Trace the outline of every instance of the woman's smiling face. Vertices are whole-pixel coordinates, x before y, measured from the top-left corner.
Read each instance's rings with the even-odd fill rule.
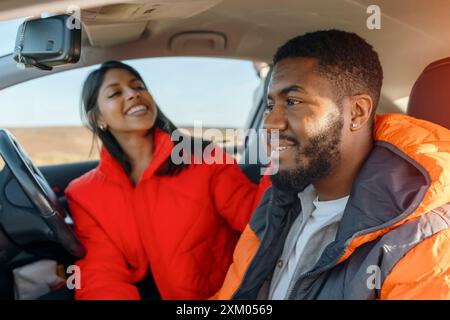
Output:
[[[157,115],[157,110],[155,102],[146,87],[144,83],[127,70],[121,69],[112,69],[106,72],[97,99],[97,103],[99,111],[98,120],[98,125],[107,125],[109,131],[113,134],[128,133],[141,131],[145,132],[153,128]]]

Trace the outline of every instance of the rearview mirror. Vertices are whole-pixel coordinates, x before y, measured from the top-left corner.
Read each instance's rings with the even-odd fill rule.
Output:
[[[18,30],[14,55],[14,59],[18,62],[20,67],[35,67],[45,70],[52,70],[52,67],[78,62],[81,51],[81,25],[79,21],[74,22],[75,17],[70,15],[60,15],[24,21]]]

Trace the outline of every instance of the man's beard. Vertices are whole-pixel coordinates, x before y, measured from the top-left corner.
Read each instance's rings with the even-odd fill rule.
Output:
[[[302,191],[310,184],[317,180],[325,177],[330,174],[335,165],[340,162],[341,156],[339,148],[344,120],[341,111],[337,114],[333,115],[321,132],[312,137],[306,142],[304,150],[300,151],[301,146],[296,145],[297,152],[295,157],[296,167],[288,170],[280,170],[271,177],[272,182],[275,187],[282,190],[297,193]],[[306,166],[301,162],[301,158],[308,160]]]

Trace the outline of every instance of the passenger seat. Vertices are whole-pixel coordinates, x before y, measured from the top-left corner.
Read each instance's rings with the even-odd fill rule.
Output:
[[[415,83],[412,89],[409,100],[407,111],[408,115],[435,123],[447,128],[450,129],[450,57],[429,64],[424,70]]]

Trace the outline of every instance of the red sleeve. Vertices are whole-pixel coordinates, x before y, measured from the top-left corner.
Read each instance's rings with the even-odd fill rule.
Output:
[[[120,251],[94,219],[75,201],[68,196],[69,205],[75,224],[75,231],[80,240],[87,249],[87,255],[75,264],[80,267],[81,279],[81,288],[76,290],[75,294],[76,300],[131,300],[140,299],[139,293],[132,281],[131,271],[128,267],[125,259]]]
[[[235,162],[232,164],[227,164],[219,165],[219,169],[215,173],[213,180],[213,190],[214,201],[217,209],[220,213],[234,229],[240,232],[244,230],[250,219],[253,212],[258,205],[265,191],[271,182],[263,177],[259,185],[252,183],[245,175]]]

